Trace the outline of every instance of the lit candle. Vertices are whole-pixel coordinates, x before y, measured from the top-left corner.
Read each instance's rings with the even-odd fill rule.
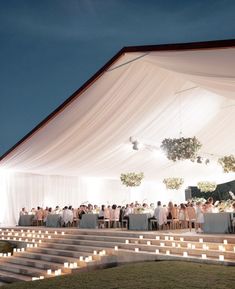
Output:
[[[202,243],[203,243],[203,238],[199,238],[199,242]]]
[[[181,237],[180,240],[182,243],[184,240],[184,238]]]
[[[95,249],[93,252],[94,255],[97,255],[97,251]]]
[[[15,248],[14,247],[13,252],[17,252],[17,249]]]
[[[39,279],[42,279],[40,280],[44,279],[44,276],[40,276]]]
[[[80,256],[79,260],[82,261],[83,261],[83,256]]]
[[[174,239],[174,237],[170,237],[170,240],[173,241]]]
[[[170,255],[170,251],[168,249],[166,252],[166,255]]]
[[[159,249],[156,249],[155,252],[157,254],[159,254]]]
[[[32,277],[32,281],[34,281],[38,280],[38,277]]]
[[[128,244],[129,244],[129,240],[126,240],[125,243]]]
[[[8,254],[7,252],[7,256],[10,257],[11,255],[10,251]]]
[[[76,262],[72,263],[74,264],[74,268],[77,268],[77,263]]]
[[[85,259],[85,262],[89,262],[89,258],[87,256]]]
[[[160,246],[163,247],[165,246],[165,243],[160,243]]]
[[[222,242],[226,245],[229,243],[227,242],[229,241],[225,240]]]
[[[58,276],[59,275],[57,270],[55,270],[55,276]]]
[[[179,244],[177,244],[177,247],[180,248],[182,246]]]
[[[172,242],[172,247],[176,247],[176,246],[175,242]]]
[[[207,259],[207,255],[206,254],[202,254],[202,259]]]
[[[19,238],[19,241],[23,240],[21,239],[23,238]]]
[[[38,233],[41,234],[41,230],[40,229]]]
[[[41,243],[41,240],[39,240],[39,243]]]
[[[139,239],[143,239],[143,235],[141,235],[140,234]]]
[[[139,252],[139,248],[135,248],[135,252]]]
[[[191,243],[188,243],[187,246],[189,249],[193,247],[192,246]]]
[[[46,231],[45,234],[48,234],[48,231]]]
[[[59,276],[60,274],[61,276],[61,269],[59,269],[57,271]]]
[[[32,233],[35,233],[35,230],[32,230]]]
[[[219,261],[224,261],[224,255],[219,255]]]
[[[51,239],[51,236],[49,234],[48,239]]]
[[[22,249],[17,249],[17,252],[20,252],[21,250]]]
[[[63,235],[64,235],[64,232],[60,233]]]
[[[169,240],[168,236],[165,236],[165,240]]]
[[[57,231],[55,231],[54,234],[57,235]]]
[[[188,253],[187,252],[183,252],[183,257],[188,257]]]
[[[88,256],[89,261],[92,261],[92,256]]]
[[[36,248],[39,246],[36,244],[33,246]]]
[[[24,252],[26,250],[23,248],[21,248],[21,252]]]
[[[203,249],[206,250],[207,250],[207,245],[205,244],[203,244]]]
[[[151,245],[151,241],[147,241],[147,245]]]
[[[73,269],[74,267],[73,263],[70,263],[69,268]]]
[[[68,268],[69,267],[69,263],[67,262],[65,262],[64,265],[65,268]]]
[[[115,246],[114,249],[116,251],[118,251],[118,246]]]
[[[104,250],[102,250],[103,255],[107,254],[106,253],[106,251]]]
[[[191,248],[193,249],[197,248],[196,247],[193,243]]]
[[[160,240],[160,237],[158,236],[155,237],[156,240]]]

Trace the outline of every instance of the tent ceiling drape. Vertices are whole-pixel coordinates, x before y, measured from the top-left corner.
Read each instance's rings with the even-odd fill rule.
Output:
[[[126,53],[121,57],[96,81],[60,113],[0,162],[2,167],[16,171],[54,175],[89,176],[111,178],[118,178],[121,172],[132,170],[144,172],[147,179],[152,180],[172,176],[182,176],[194,183],[203,178],[215,178],[219,181],[230,180],[234,178],[234,174],[223,174],[221,169],[216,163],[217,156],[235,153],[233,141],[235,137],[234,123],[235,119],[235,48],[224,49],[160,52],[144,52]],[[189,162],[172,163],[163,156],[154,157],[149,150],[132,151],[129,136],[134,136],[146,143],[151,143],[158,147],[165,137],[178,137],[181,130],[184,137],[197,136],[203,145],[201,154],[213,155],[211,164],[207,166]]]

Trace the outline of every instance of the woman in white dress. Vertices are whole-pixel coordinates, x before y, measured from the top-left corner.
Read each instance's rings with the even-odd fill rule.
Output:
[[[202,208],[202,204],[201,202],[197,202],[196,205],[196,232],[201,233],[202,231],[202,227],[204,223],[204,217]]]

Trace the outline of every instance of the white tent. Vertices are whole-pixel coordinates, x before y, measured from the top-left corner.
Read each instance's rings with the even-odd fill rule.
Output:
[[[172,45],[144,47],[128,47],[123,49],[71,97],[35,129],[1,158],[0,167],[0,180],[2,203],[0,222],[11,224],[16,222],[20,207],[25,206],[29,208],[38,205],[72,204],[76,206],[87,201],[100,204],[113,203],[123,204],[131,200],[154,202],[160,199],[164,202],[171,200],[181,202],[184,198],[184,188],[203,180],[213,181],[220,183],[235,179],[235,173],[225,174],[217,162],[218,157],[235,153],[234,140],[235,142],[235,41],[195,43],[186,45]],[[179,137],[180,134],[186,137],[196,136],[202,144],[200,155],[211,160],[208,165],[182,161],[174,163],[166,158],[160,150],[161,141],[165,138]],[[129,171],[144,172],[145,176],[143,184],[131,192],[120,183],[120,173]],[[167,191],[161,181],[166,177],[183,177],[185,182],[182,189],[178,191]],[[129,140],[132,135],[148,146],[137,151],[133,150]],[[155,148],[155,153],[151,152],[151,147]]]

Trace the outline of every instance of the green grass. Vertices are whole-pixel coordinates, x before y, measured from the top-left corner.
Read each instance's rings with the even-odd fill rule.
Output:
[[[2,286],[1,289],[52,289],[116,289],[132,288],[139,289],[174,289],[202,288],[205,289],[235,289],[235,267],[230,267],[219,265],[209,265],[189,262],[165,261],[161,261],[159,262],[147,262],[124,265],[123,266],[89,272],[85,272],[32,282],[20,282],[5,286]]]

